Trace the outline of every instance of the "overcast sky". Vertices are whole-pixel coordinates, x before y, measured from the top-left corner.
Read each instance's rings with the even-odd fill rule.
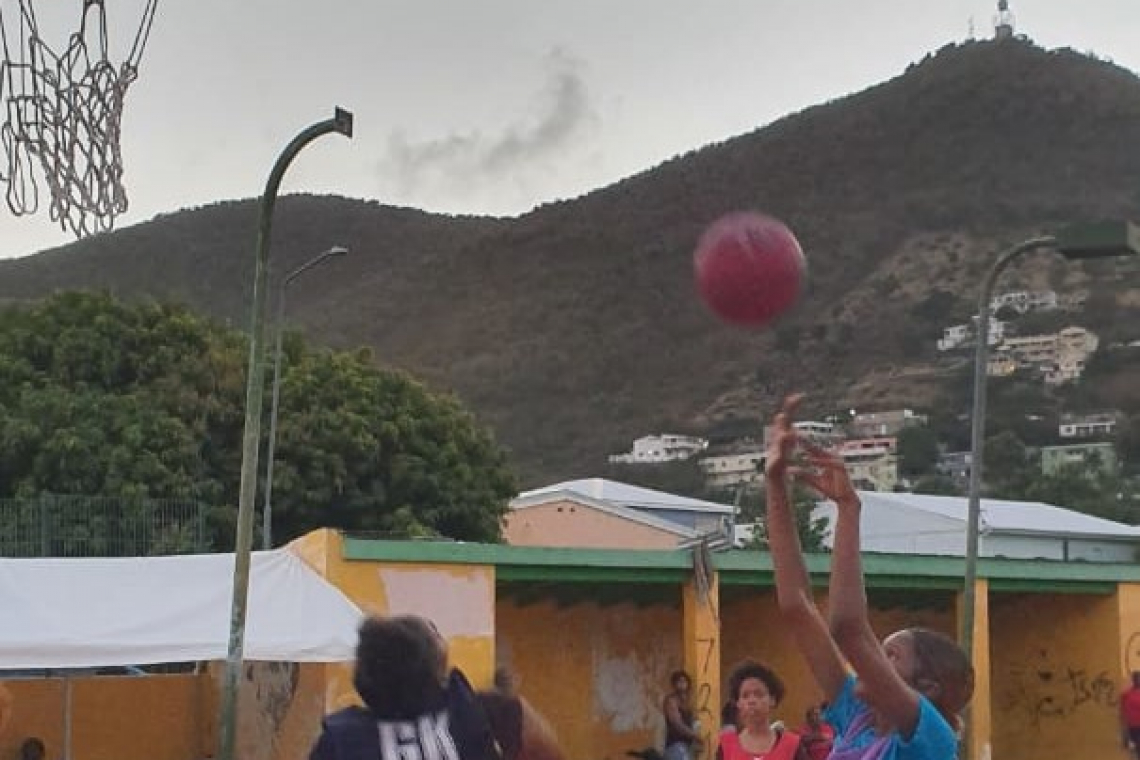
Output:
[[[138,78],[127,94],[121,145],[130,207],[119,227],[179,209],[259,195],[278,152],[302,128],[329,117],[337,104],[356,113],[356,138],[325,137],[302,151],[286,176],[281,192],[331,193],[442,212],[515,215],[546,201],[574,197],[656,165],[675,155],[752,130],[791,112],[877,84],[947,43],[967,39],[972,22],[976,37],[990,37],[997,2],[946,0],[544,0],[161,0]],[[1017,28],[1045,47],[1074,47],[1140,71],[1140,0],[1012,0]],[[25,255],[73,239],[47,219],[46,203],[36,217],[16,217],[0,205],[0,255]],[[110,59],[116,64],[126,56],[142,13],[144,0],[107,0]],[[41,36],[59,52],[79,19],[81,0],[36,0]],[[0,0],[11,45],[17,0]]]

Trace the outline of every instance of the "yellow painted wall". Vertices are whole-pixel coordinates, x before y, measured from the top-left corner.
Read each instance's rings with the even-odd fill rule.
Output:
[[[1120,584],[1117,591],[1118,635],[1121,645],[1120,677],[1122,682],[1121,691],[1125,688],[1132,672],[1140,671],[1140,584]]]
[[[151,760],[179,760],[203,756],[211,748],[212,733],[209,728],[216,705],[209,678],[203,675],[170,675],[166,676],[74,678],[71,682],[73,760],[94,760],[141,757]],[[14,757],[21,742],[28,737],[39,737],[46,743],[49,757],[62,757],[64,749],[64,723],[65,687],[63,679],[8,680],[3,683],[12,696],[12,715],[0,737],[0,758]]]
[[[568,758],[576,760],[625,760],[626,751],[661,745],[665,733],[660,704],[669,690],[669,674],[682,666],[680,606],[656,605],[640,608],[629,603],[602,607],[592,604],[578,604],[562,608],[551,602],[522,606],[505,599],[497,605],[499,655],[502,662],[512,668],[518,677],[518,688],[552,723]]]
[[[342,538],[331,531],[317,531],[301,539],[292,546],[304,560],[320,572],[367,614],[417,614],[431,619],[448,641],[451,663],[462,669],[476,687],[489,686],[492,680],[495,660],[495,574],[493,566],[438,565],[414,563],[384,563],[361,561],[347,561],[342,558]],[[324,687],[326,708],[330,711],[358,702],[358,698],[351,684],[351,664],[326,666]]]
[[[1117,598],[1070,595],[1012,595],[990,594],[993,725],[993,757],[999,760],[1036,760],[1042,757],[1095,758],[1105,760],[1126,757],[1120,746],[1116,704],[1121,686],[1121,645]]]

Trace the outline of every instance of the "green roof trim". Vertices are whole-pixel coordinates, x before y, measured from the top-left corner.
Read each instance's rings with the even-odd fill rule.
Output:
[[[346,560],[403,563],[494,565],[498,582],[575,583],[632,583],[671,584],[683,582],[692,572],[692,553],[687,550],[634,550],[532,547],[440,541],[400,541],[345,537],[343,555]],[[1111,594],[1118,582],[1140,582],[1140,565],[1134,564],[986,558],[979,560],[979,577],[988,579],[993,592]],[[864,570],[868,588],[959,590],[964,574],[964,559],[955,557],[882,554],[864,554]],[[770,554],[755,550],[735,550],[711,554],[722,585],[768,587],[774,583]],[[826,585],[831,555],[813,554],[805,557],[814,583]]]
[[[472,564],[491,565],[496,568],[496,580],[502,582],[571,582],[586,583],[605,582],[656,583],[678,584],[684,582],[691,572],[692,560],[689,551],[585,549],[573,549],[427,541],[380,541],[345,537],[344,558],[351,561],[372,561],[437,564]]]

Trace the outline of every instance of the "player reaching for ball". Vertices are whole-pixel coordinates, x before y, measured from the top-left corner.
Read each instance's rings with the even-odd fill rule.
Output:
[[[973,671],[964,653],[950,637],[921,628],[902,629],[880,642],[870,627],[860,554],[860,500],[849,479],[841,457],[798,439],[792,421],[800,396],[789,397],[775,418],[765,464],[768,541],[773,561],[780,614],[830,704],[826,716],[838,733],[830,760],[952,760],[957,757],[956,717],[973,695]],[[814,602],[809,577],[795,528],[788,486],[792,478],[834,502],[837,508],[829,588],[829,619],[826,624]],[[792,458],[802,450],[804,466],[793,465]],[[847,663],[855,673],[849,676]]]

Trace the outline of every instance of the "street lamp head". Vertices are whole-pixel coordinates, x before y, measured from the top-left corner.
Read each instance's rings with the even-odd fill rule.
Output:
[[[349,138],[353,137],[354,116],[351,112],[340,107],[336,107],[334,113],[334,125],[335,131]]]
[[[346,255],[350,252],[348,248],[343,246],[332,246],[326,253],[327,256],[339,256]]]
[[[1055,249],[1069,260],[1086,260],[1140,255],[1140,227],[1128,221],[1122,220],[1108,220],[1099,222],[1075,224],[1062,229],[1055,237]]]

